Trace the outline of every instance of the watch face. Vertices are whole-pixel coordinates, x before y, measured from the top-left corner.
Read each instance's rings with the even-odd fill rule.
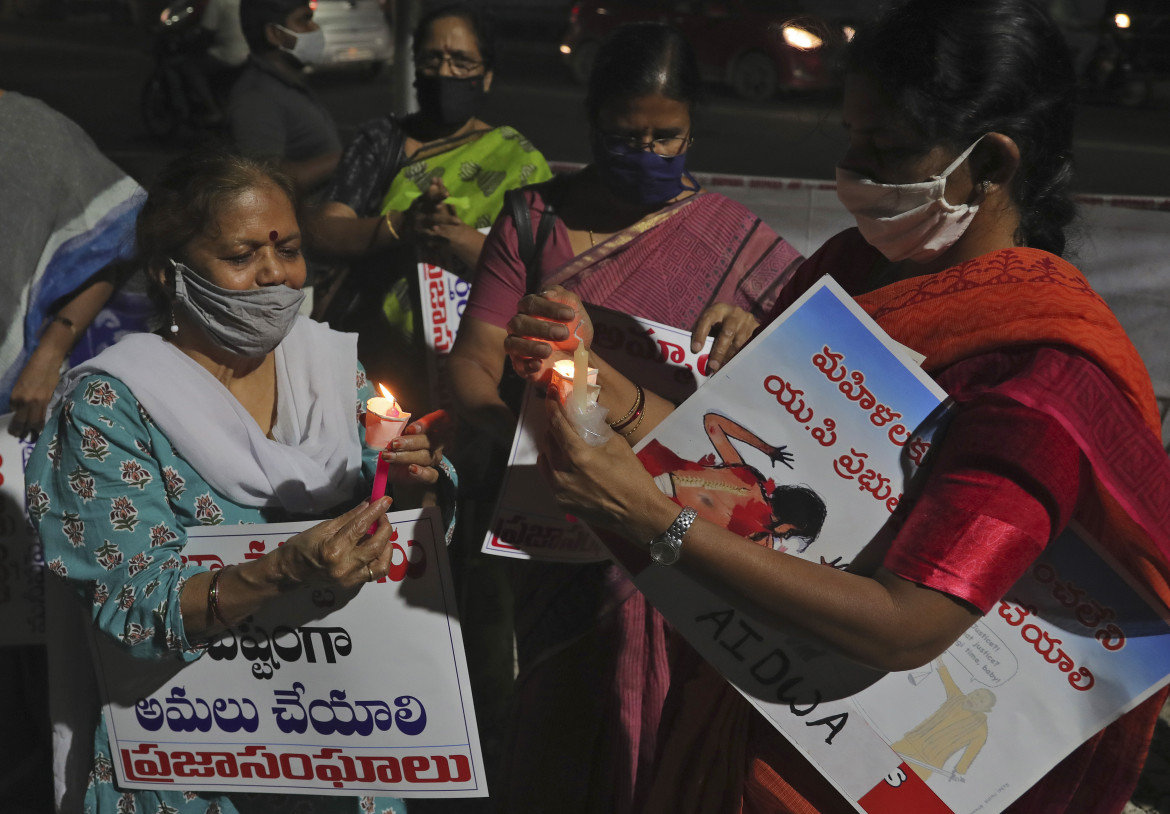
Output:
[[[655,540],[650,548],[650,554],[652,559],[657,563],[661,565],[672,565],[678,560],[680,546],[671,540]]]

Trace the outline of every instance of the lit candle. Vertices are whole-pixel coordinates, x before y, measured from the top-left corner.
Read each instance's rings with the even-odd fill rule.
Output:
[[[573,360],[563,359],[553,363],[553,381],[557,386],[564,404],[571,405],[575,402],[577,389],[575,385],[576,373],[576,366]],[[599,394],[599,388],[596,384],[599,369],[590,367],[587,370],[587,402],[595,402]]]
[[[410,414],[402,411],[392,395],[382,384],[377,385],[383,395],[367,399],[364,423],[365,427],[365,442],[367,446],[381,450],[401,434],[410,418]],[[371,496],[371,504],[385,495],[388,481],[389,463],[379,456],[377,463]],[[368,533],[372,533],[375,527],[372,525]]]
[[[366,444],[371,447],[384,448],[390,441],[399,436],[410,418],[410,414],[402,411],[393,396],[382,384],[377,385],[382,395],[367,399],[365,420]]]
[[[579,412],[585,412],[588,400],[589,353],[580,339],[573,357],[573,382],[572,405],[573,409]]]

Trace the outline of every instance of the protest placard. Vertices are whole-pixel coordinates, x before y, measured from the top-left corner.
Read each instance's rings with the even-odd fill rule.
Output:
[[[512,558],[573,562],[594,562],[609,556],[589,528],[557,508],[550,491],[536,469],[536,434],[544,425],[543,396],[529,387],[524,394],[500,496],[482,546],[484,552]],[[594,306],[586,306],[594,325],[594,346],[618,370],[665,397],[681,402],[705,379],[710,340],[698,354],[690,350],[690,332]],[[428,377],[432,404],[450,410],[454,405],[447,368],[450,353],[470,292],[470,283],[461,275],[433,263],[419,262],[417,271],[422,300],[423,335],[427,346]]]
[[[106,637],[95,637],[95,652],[118,783],[129,788],[174,788],[187,790],[413,797],[471,797],[488,795],[440,517],[434,509],[392,513],[394,556],[388,576],[349,592],[323,588],[295,592],[277,600],[211,642],[203,656],[191,663],[155,664],[132,658]],[[313,523],[191,528],[183,559],[215,569],[262,556]]]
[[[769,627],[674,569],[631,562],[635,584],[694,647],[815,764],[856,809],[871,814],[998,813],[1084,740],[1170,680],[1170,628],[1162,611],[1080,536],[1070,531],[1052,544],[998,605],[933,663],[913,672],[884,674],[852,663],[813,640]],[[945,422],[944,393],[827,277],[806,294],[651,433],[636,451],[663,490],[683,503],[708,480],[734,494],[715,520],[766,546],[841,569],[851,563],[887,522]],[[698,501],[688,504],[705,516],[712,512]]]
[[[451,394],[447,366],[457,330],[470,293],[470,281],[436,264],[425,262],[419,262],[417,272],[422,301],[423,335],[427,350],[426,356],[429,389],[432,405],[438,408],[451,410],[455,404]]]
[[[547,484],[537,469],[537,437],[546,425],[544,395],[531,386],[525,392],[498,504],[482,547],[483,552],[513,558],[568,562],[593,562],[609,558],[608,554],[589,527],[559,509]],[[595,306],[585,306],[595,329],[592,347],[624,375],[656,393],[675,401],[682,401],[700,386],[708,374],[706,366],[711,340],[697,353],[690,350],[690,332]]]
[[[33,442],[11,436],[8,431],[13,414],[0,416],[0,646],[38,644],[44,642],[44,582],[42,549],[25,512],[24,468],[33,448]]]

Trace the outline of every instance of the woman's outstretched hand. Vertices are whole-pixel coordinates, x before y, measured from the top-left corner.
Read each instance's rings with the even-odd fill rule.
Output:
[[[554,286],[535,295],[528,295],[519,301],[517,313],[507,324],[508,335],[505,341],[505,348],[517,373],[528,380],[547,383],[554,363],[561,359],[571,358],[580,341],[589,349],[593,339],[593,327],[581,301],[575,294],[559,286]]]
[[[393,549],[390,542],[392,528],[385,515],[392,502],[389,497],[383,497],[372,503],[364,502],[338,517],[323,522],[293,536],[277,551],[286,558],[286,574],[296,583],[306,585],[334,585],[343,588],[353,588],[385,576],[390,568]],[[366,534],[372,526],[374,532]]]
[[[793,470],[792,462],[794,461],[794,457],[792,453],[788,451],[786,445],[772,447],[768,454],[768,456],[774,468],[777,463],[781,463]]]

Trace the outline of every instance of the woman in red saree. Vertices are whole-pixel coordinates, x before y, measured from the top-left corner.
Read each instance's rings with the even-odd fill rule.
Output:
[[[954,416],[917,499],[904,500],[882,536],[886,544],[871,563],[855,561],[847,573],[769,551],[699,518],[685,532],[676,566],[718,594],[733,595],[776,628],[800,630],[858,662],[883,670],[911,669],[933,660],[994,604],[1074,517],[1165,604],[1170,598],[1170,465],[1158,438],[1159,420],[1146,370],[1111,312],[1062,254],[1065,228],[1075,214],[1069,195],[1074,84],[1067,49],[1051,21],[1028,0],[909,0],[857,35],[848,54],[843,121],[851,143],[838,168],[838,194],[859,225],[831,240],[803,265],[776,305],[781,310],[821,276],[831,274],[894,339],[925,355],[924,368],[956,401]],[[639,792],[641,810],[654,813],[833,812],[853,809],[716,674],[684,649],[674,663],[655,774]],[[577,441],[562,410],[550,399],[551,430],[542,460],[564,507],[646,549],[681,515],[619,439],[596,448]],[[1141,768],[1165,690],[1123,716],[1078,748],[1010,806],[1011,812],[1101,814],[1122,810]],[[571,296],[558,292],[522,302],[508,344],[518,369],[535,377],[566,334],[562,322],[576,315]],[[635,388],[592,354],[606,406],[620,411],[635,395]],[[670,405],[646,395],[647,425],[669,412]]]
[[[711,412],[704,415],[703,428],[715,451],[698,461],[685,460],[656,440],[650,441],[640,454],[640,459],[663,493],[673,497],[677,504],[701,507],[708,519],[715,520],[734,533],[780,551],[791,549],[803,551],[816,540],[824,524],[826,508],[821,496],[805,485],[780,483],[746,462],[732,440],[736,440],[767,455],[774,467],[778,462],[793,470],[793,457],[783,445],[775,446],[764,441],[749,429],[726,416]]]
[[[523,190],[531,233],[538,234],[550,210],[557,216],[539,255],[539,290],[555,284],[574,291],[585,303],[690,330],[711,303],[726,303],[763,317],[801,258],[796,250],[742,205],[700,188],[684,167],[691,140],[691,112],[701,85],[691,48],[676,31],[655,23],[620,28],[598,52],[586,99],[595,160],[583,171]],[[511,570],[519,670],[510,739],[503,750],[509,769],[492,791],[500,810],[515,814],[624,814],[631,811],[636,778],[649,767],[669,675],[664,622],[613,564],[565,565],[535,562],[516,563]],[[507,451],[517,420],[498,392],[506,358],[506,325],[528,286],[528,271],[520,253],[516,222],[506,206],[485,244],[450,360],[451,384],[463,419]],[[463,478],[485,484],[477,503],[492,505],[498,477]],[[474,541],[478,550],[486,523]]]

